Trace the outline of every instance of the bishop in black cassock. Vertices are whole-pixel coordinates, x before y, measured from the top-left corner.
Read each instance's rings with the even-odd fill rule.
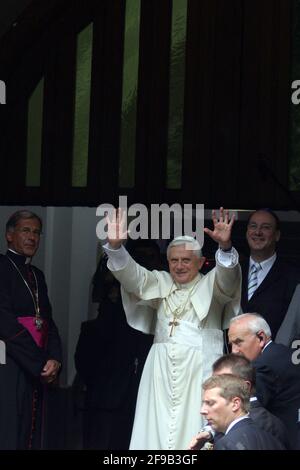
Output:
[[[20,217],[14,225],[7,224],[7,237],[9,249],[5,255],[0,255],[0,339],[5,343],[6,351],[6,363],[0,365],[0,449],[38,449],[43,448],[45,417],[45,398],[47,386],[56,378],[61,363],[61,343],[57,328],[53,320],[44,275],[38,268],[30,266],[31,279],[28,274],[28,263],[38,247],[39,232],[41,227],[39,218],[24,218]],[[26,211],[20,211],[11,217],[9,221],[18,214]]]

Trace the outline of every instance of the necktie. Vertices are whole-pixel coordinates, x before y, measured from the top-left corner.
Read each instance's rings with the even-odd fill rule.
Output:
[[[258,279],[257,275],[258,271],[262,269],[259,263],[254,263],[251,268],[251,269],[248,280],[248,299],[249,301],[257,288],[258,280]]]

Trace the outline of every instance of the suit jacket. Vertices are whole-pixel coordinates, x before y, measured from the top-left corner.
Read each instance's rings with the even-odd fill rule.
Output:
[[[288,430],[290,445],[291,449],[300,448],[297,436],[299,424],[298,421],[298,411],[300,408],[300,365],[294,364],[292,358],[293,351],[285,346],[271,342],[262,353],[253,363],[256,370],[256,394],[261,403],[272,413],[282,420]]]
[[[224,437],[219,438],[214,446],[214,450],[285,450],[284,446],[271,434],[261,429],[253,422],[251,418],[246,418],[234,424],[234,425]]]
[[[268,323],[271,329],[274,339],[288,309],[290,302],[297,284],[300,283],[300,270],[293,266],[288,264],[277,257],[270,271],[254,293],[248,302],[248,281],[249,259],[241,263],[242,273],[242,288],[241,305],[243,312],[248,313],[256,312],[263,316]]]
[[[289,440],[288,433],[286,427],[283,423],[278,417],[271,413],[264,407],[262,405],[259,401],[260,400],[250,401],[250,407],[249,416],[259,428],[264,430],[272,434],[277,440],[283,444],[286,449],[290,448],[289,447]]]
[[[293,340],[300,339],[300,285],[298,284],[296,288],[290,304],[286,315],[278,331],[275,340],[276,344],[277,343],[283,344],[289,347],[292,346]]]

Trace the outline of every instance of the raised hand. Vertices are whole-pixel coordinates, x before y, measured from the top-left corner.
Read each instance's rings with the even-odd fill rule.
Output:
[[[230,249],[232,245],[231,242],[231,234],[232,228],[235,218],[234,213],[229,220],[229,210],[224,210],[222,206],[220,209],[219,219],[217,218],[215,209],[212,212],[212,219],[214,226],[213,231],[207,228],[204,228],[204,232],[211,237],[214,241],[218,243],[221,249],[226,250]]]
[[[111,218],[107,215],[106,220],[108,228],[107,231],[107,238],[110,245],[113,249],[117,249],[121,246],[123,241],[127,238],[128,232],[126,229],[127,226],[126,221],[126,212],[120,208],[114,209],[112,213]]]

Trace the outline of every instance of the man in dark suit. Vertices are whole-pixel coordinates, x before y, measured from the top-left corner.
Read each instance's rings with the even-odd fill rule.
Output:
[[[260,402],[256,396],[256,376],[254,368],[246,357],[234,354],[230,354],[220,357],[213,365],[213,375],[228,374],[233,374],[245,380],[249,387],[250,391],[250,405],[249,416],[254,421],[257,426],[266,431],[269,432],[287,448],[288,448],[288,436],[286,427],[278,417],[268,411]]]
[[[246,235],[250,251],[250,258],[241,263],[242,273],[242,290],[241,305],[243,312],[259,312],[267,321],[271,329],[273,338],[275,338],[277,332],[285,316],[296,286],[300,281],[300,270],[279,258],[276,253],[276,245],[280,238],[280,221],[275,213],[267,209],[261,209],[254,212],[249,218]]]
[[[282,443],[286,449],[289,445],[289,441],[286,427],[279,418],[272,414],[267,409],[263,407],[255,395],[255,371],[249,360],[242,356],[234,354],[229,354],[221,357],[213,364],[213,375],[231,374],[241,378],[248,384],[251,396],[250,397],[250,403],[249,416],[259,428],[271,433],[278,441]],[[189,449],[194,450],[201,449],[205,443],[213,437],[216,439],[222,437],[222,435],[213,436],[214,432],[210,431],[209,427],[207,426],[195,436],[191,442]]]
[[[288,430],[290,447],[292,449],[300,449],[299,436],[300,384],[300,365],[293,358],[293,350],[283,345],[272,342],[270,328],[266,321],[260,315],[250,314],[243,314],[231,320],[229,331],[229,341],[232,346],[233,353],[243,355],[251,361],[256,371],[256,394],[260,402],[272,413],[282,420]]]
[[[203,383],[203,387],[204,393],[201,413],[216,432],[223,434],[214,445],[214,450],[284,450],[284,447],[269,433],[259,428],[248,415],[250,404],[250,392],[249,387],[242,378],[229,374],[223,374],[211,377]]]

